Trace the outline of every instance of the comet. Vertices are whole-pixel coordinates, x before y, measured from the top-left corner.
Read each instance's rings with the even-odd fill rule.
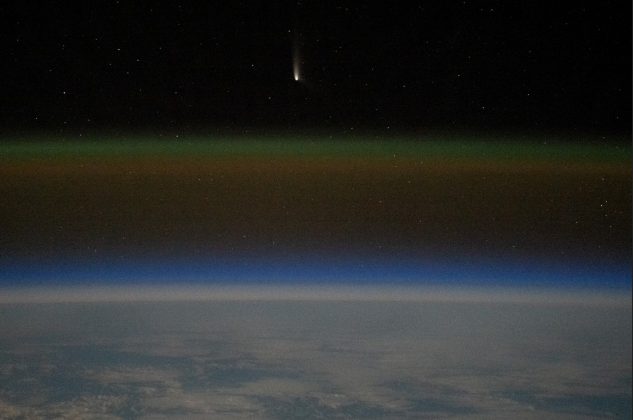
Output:
[[[299,38],[298,34],[295,34],[292,51],[292,63],[293,77],[296,82],[302,81],[301,66],[302,63],[300,51],[300,45]]]
[[[295,81],[299,82],[300,80],[300,71],[298,63],[294,62],[296,63],[293,63],[293,77]]]

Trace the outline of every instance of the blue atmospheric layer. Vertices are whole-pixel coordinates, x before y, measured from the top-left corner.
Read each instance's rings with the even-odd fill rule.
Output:
[[[27,261],[0,261],[0,286],[70,285],[92,284],[107,285],[134,284],[246,284],[314,284],[335,285],[339,284],[396,285],[471,286],[568,287],[616,289],[631,289],[631,262],[561,264],[538,261],[502,261],[491,259],[433,260],[423,261],[418,259],[338,258],[297,258],[274,259],[243,258],[205,259],[168,259],[149,261],[92,261],[65,259],[41,262]]]

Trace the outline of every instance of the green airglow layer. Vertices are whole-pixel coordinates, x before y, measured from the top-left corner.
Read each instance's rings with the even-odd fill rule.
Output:
[[[0,159],[5,160],[40,158],[109,157],[207,157],[250,157],[327,158],[331,157],[354,158],[395,158],[515,161],[557,161],[629,164],[631,157],[631,146],[626,144],[606,144],[566,142],[541,142],[490,140],[387,139],[383,140],[310,138],[274,137],[229,138],[225,137],[192,137],[185,139],[164,140],[156,137],[136,137],[132,138],[73,140],[52,139],[42,140],[5,140],[0,143]]]

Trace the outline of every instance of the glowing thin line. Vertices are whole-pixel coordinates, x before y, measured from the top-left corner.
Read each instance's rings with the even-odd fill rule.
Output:
[[[301,61],[300,57],[299,44],[298,35],[296,35],[293,44],[293,77],[295,81],[301,81],[301,74],[300,67]]]

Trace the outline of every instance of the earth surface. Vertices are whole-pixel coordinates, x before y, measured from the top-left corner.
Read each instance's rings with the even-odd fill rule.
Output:
[[[0,418],[97,418],[101,419],[220,418],[529,418],[631,418],[631,308],[604,305],[467,302],[360,302],[248,300],[244,301],[1,304],[0,309]]]

